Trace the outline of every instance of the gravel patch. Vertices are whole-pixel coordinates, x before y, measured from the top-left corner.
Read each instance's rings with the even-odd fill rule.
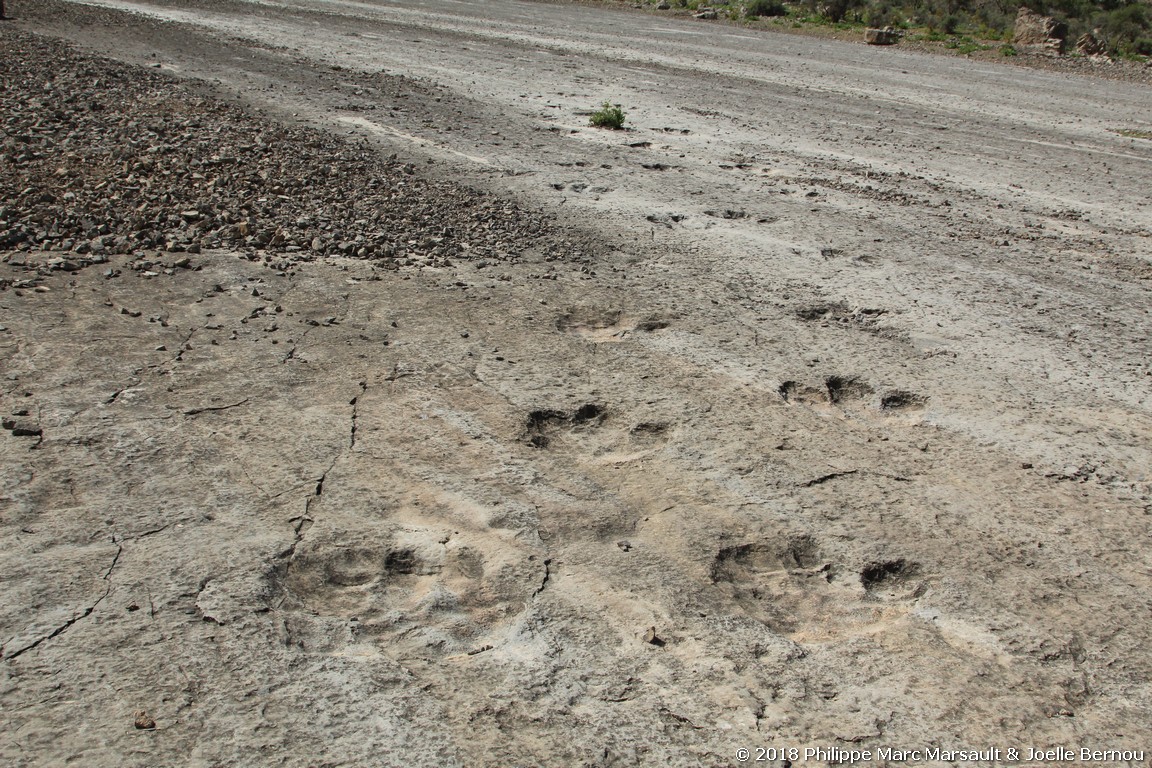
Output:
[[[415,165],[392,156],[385,159],[375,146],[310,129],[282,125],[250,110],[215,97],[205,85],[177,80],[162,73],[82,54],[64,43],[14,29],[3,29],[0,40],[0,249],[53,252],[71,266],[99,263],[109,255],[152,251],[196,253],[205,248],[240,249],[247,257],[284,265],[330,255],[374,259],[384,267],[450,266],[453,259],[515,260],[528,246],[553,255],[571,244],[545,216],[493,195],[446,181],[426,178]]]

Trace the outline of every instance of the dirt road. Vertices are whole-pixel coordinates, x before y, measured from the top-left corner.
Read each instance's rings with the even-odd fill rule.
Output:
[[[12,765],[225,765],[258,753],[282,765],[737,765],[737,748],[1151,748],[1152,317],[1152,142],[1120,133],[1149,127],[1152,92],[1144,86],[564,4],[511,2],[98,2],[9,5],[17,24],[113,58],[194,79],[267,114],[369,140],[434,178],[457,180],[518,201],[579,232],[568,249],[510,243],[498,271],[466,259],[381,274],[359,259],[316,260],[284,275],[228,254],[204,254],[202,271],[110,284],[94,270],[48,278],[49,292],[0,295],[10,354],[5,409],[26,391],[42,410],[43,443],[5,434],[4,572],[13,607],[4,615],[3,757]],[[291,348],[233,344],[254,303],[282,308],[285,327],[326,316]],[[214,338],[182,356],[115,362],[126,339],[145,333],[147,350],[178,343],[186,327]],[[605,100],[624,105],[628,131],[590,129],[587,113]],[[170,313],[169,325],[140,328],[104,306]],[[110,402],[111,366],[134,383]],[[161,727],[134,729],[134,710],[146,709]],[[200,300],[222,285],[212,320]],[[385,92],[381,72],[410,86]]]

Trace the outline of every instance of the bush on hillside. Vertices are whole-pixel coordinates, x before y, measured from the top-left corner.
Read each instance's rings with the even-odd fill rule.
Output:
[[[786,16],[788,12],[787,8],[781,0],[751,0],[744,11],[747,17],[775,17]]]

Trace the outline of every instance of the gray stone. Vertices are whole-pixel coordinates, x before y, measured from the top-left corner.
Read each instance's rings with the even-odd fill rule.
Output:
[[[870,45],[893,45],[899,43],[901,35],[898,31],[891,27],[883,28],[867,28],[865,31],[865,41]]]

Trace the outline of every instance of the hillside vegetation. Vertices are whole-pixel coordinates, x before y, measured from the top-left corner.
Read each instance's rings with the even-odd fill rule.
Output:
[[[671,0],[672,7],[692,10],[709,6],[733,19],[767,19],[799,27],[813,25],[835,25],[844,29],[866,26],[879,27],[891,26],[903,30],[914,39],[949,42],[951,47],[982,47],[976,41],[1003,42],[1002,53],[1011,56],[1014,22],[1021,4],[1012,0],[798,0],[794,2],[779,0],[751,0],[744,4],[726,1],[709,3],[698,0]],[[1068,24],[1070,43],[1087,31],[1103,39],[1110,55],[1123,58],[1152,56],[1152,6],[1141,0],[1030,0],[1022,5]]]

